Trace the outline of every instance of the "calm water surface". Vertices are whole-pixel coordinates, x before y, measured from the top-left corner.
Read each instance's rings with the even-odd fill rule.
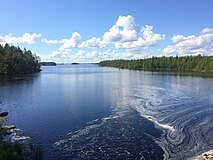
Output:
[[[43,159],[53,160],[62,159],[135,159],[185,159],[194,157],[204,151],[213,149],[213,79],[197,77],[170,75],[139,71],[120,70],[115,68],[100,67],[96,65],[83,64],[81,65],[63,65],[48,67],[44,67],[41,73],[24,77],[9,82],[7,77],[0,76],[0,111],[10,111],[8,124],[14,124],[33,138],[34,143],[41,145],[43,152]]]

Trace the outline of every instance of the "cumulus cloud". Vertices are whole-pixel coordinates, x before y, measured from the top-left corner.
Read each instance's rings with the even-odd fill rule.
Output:
[[[114,25],[113,24],[112,28],[108,29],[110,30],[104,34],[103,39],[107,42],[113,42],[120,41],[122,38],[122,34],[119,29],[118,26]]]
[[[137,34],[139,30],[140,29],[136,26],[134,18],[132,16],[128,15],[129,16],[119,16],[119,17],[115,25],[112,26],[112,28],[110,28],[108,32],[104,33],[103,38],[105,40],[108,42],[118,42],[118,41],[122,42],[126,42],[133,41],[137,40]]]
[[[52,54],[51,54],[47,56],[41,56],[43,62],[44,61],[49,61],[62,62],[66,62],[68,60],[72,59],[72,57],[70,53],[70,50],[66,50],[62,51],[53,51]]]
[[[165,35],[154,33],[153,26],[146,25],[142,27],[136,24],[134,17],[129,15],[127,16],[119,16],[117,20],[108,31],[104,32],[102,37],[97,38],[96,36],[84,41],[81,41],[81,35],[76,32],[73,33],[70,39],[52,40],[42,39],[42,42],[49,44],[62,44],[58,51],[54,51],[53,53],[45,57],[41,56],[43,61],[68,62],[98,62],[102,60],[123,59],[137,59],[152,56],[148,53],[148,49],[157,45],[161,41],[165,39]],[[75,52],[71,51],[72,48],[77,48]],[[87,52],[83,51],[87,47]]]
[[[62,46],[58,49],[61,50],[65,50],[71,48],[78,48],[80,43],[81,37],[81,36],[78,32],[74,32],[73,34],[72,32],[72,36],[68,39],[56,40],[48,40],[45,38],[42,39],[41,42],[46,43],[49,45],[52,44],[62,44]]]
[[[41,42],[46,43],[49,45],[52,44],[62,44],[62,46],[58,49],[61,50],[65,50],[71,48],[78,48],[80,43],[81,37],[80,33],[76,32],[74,32],[73,34],[72,32],[72,36],[68,39],[56,40],[48,40],[45,38],[42,39]]]
[[[44,39],[42,38],[41,42],[46,43],[49,45],[52,44],[61,44],[65,42],[66,40],[67,39],[63,39],[59,41],[60,40],[47,40],[46,38]]]
[[[81,36],[78,32],[74,32],[71,37],[70,39],[65,39],[63,45],[58,49],[63,50],[70,48],[77,48],[80,42]]]
[[[118,48],[146,48],[155,46],[158,42],[165,39],[165,35],[162,35],[153,33],[152,28],[153,30],[153,26],[150,26],[146,25],[146,26],[142,28],[142,35],[137,38],[137,40],[133,41],[120,42],[120,41],[115,43],[115,47]]]
[[[213,32],[213,28],[205,28],[199,33],[201,34],[212,33]]]
[[[99,38],[94,37],[86,41],[81,43],[80,45],[79,43],[79,48],[102,48],[107,46],[107,43],[106,43]]]
[[[182,35],[175,35],[177,36],[173,36],[171,40],[174,42],[172,43],[177,43],[185,40],[187,38]]]
[[[80,44],[81,36],[79,33],[75,32],[74,32],[71,37],[70,39],[54,40],[47,40],[46,38],[41,40],[42,43],[47,43],[48,45],[53,44],[63,44],[60,48],[60,50],[65,50],[69,48],[102,48],[107,46],[107,43],[106,43],[99,38],[93,37],[90,39],[81,43]]]
[[[146,25],[143,27],[141,27],[135,23],[134,17],[133,17],[129,15],[127,16],[119,16],[119,17],[115,24],[106,32],[105,32],[101,38],[92,37],[90,39],[80,43],[81,37],[80,33],[74,32],[72,35],[70,39],[54,40],[52,40],[42,39],[42,42],[49,44],[63,44],[60,48],[60,50],[63,50],[71,48],[102,48],[106,47],[110,44],[113,44],[115,48],[122,48],[126,49],[133,48],[138,48],[142,47],[146,48],[154,46],[160,41],[164,40],[165,39],[165,35],[157,34],[153,32],[153,26],[150,26]]]
[[[57,51],[53,51],[52,54],[51,54],[47,56],[42,56],[42,61],[49,61],[62,62],[66,63],[75,62],[83,62],[84,60],[88,55],[85,51],[80,50],[75,53],[73,53],[70,49],[66,49],[66,50]]]
[[[159,42],[165,39],[165,35],[157,34],[153,32],[153,26],[146,25],[143,27],[141,27],[135,23],[134,17],[133,17],[129,15],[127,16],[119,16],[119,17],[115,24],[108,30],[110,31],[105,32],[103,36],[103,41],[109,43],[113,43],[115,44],[115,48],[123,48],[127,49],[132,48],[144,48],[151,47],[155,45]]]
[[[19,37],[16,37],[14,36],[10,33],[9,35],[3,36],[0,35],[0,43],[2,44],[6,44],[6,43],[14,45],[15,44],[27,43],[28,44],[33,44],[35,43],[35,39],[39,38],[42,35],[40,34],[34,33],[32,34],[26,33]]]
[[[197,54],[206,55],[213,55],[213,28],[204,28],[200,33],[198,36],[193,35],[191,36],[176,35],[171,38],[173,39],[171,39],[174,44],[175,45],[170,45],[163,49],[163,53],[168,54],[174,53],[182,55],[189,55],[187,54],[194,55],[199,55]]]
[[[157,34],[153,32],[153,26],[146,25],[143,27],[142,28],[137,25],[136,24],[134,19],[135,18],[129,15],[127,16],[119,16],[119,17],[115,25],[112,26],[103,36],[103,40],[109,43],[114,43],[116,48],[132,48],[147,47],[151,47],[155,45],[160,41],[164,40],[165,39],[165,35]]]
[[[121,51],[114,49],[107,49],[104,51],[99,51],[95,50],[88,52],[82,51],[84,50],[79,50],[75,52],[71,51],[70,49],[66,49],[66,50],[57,51],[53,51],[52,54],[51,54],[47,56],[41,55],[42,62],[43,61],[52,61],[65,63],[78,62],[98,62],[104,60],[124,59],[135,59],[146,58],[151,56],[151,54],[146,53],[142,50],[138,49],[129,49],[122,51]]]

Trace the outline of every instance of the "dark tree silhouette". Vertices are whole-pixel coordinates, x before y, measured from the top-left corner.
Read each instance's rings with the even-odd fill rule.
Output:
[[[0,74],[10,75],[19,74],[26,74],[33,73],[41,71],[39,61],[39,57],[34,54],[29,50],[24,49],[23,51],[18,47],[13,46],[9,46],[8,44],[3,45],[5,46],[0,45]]]

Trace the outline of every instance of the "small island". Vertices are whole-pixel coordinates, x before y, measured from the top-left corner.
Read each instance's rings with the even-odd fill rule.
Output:
[[[72,65],[79,65],[81,63],[74,62],[72,63],[70,64]]]
[[[40,65],[43,66],[55,66],[58,65],[54,62],[40,62]]]
[[[40,58],[35,54],[34,54],[29,50],[25,50],[27,49],[22,50],[18,47],[14,46],[11,46],[9,44],[1,45],[0,46],[0,75],[10,75],[29,74],[35,73],[41,71],[39,62]]]

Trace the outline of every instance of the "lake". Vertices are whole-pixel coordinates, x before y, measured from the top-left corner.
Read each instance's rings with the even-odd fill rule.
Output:
[[[213,78],[206,78],[191,76],[184,76],[153,72],[122,70],[115,68],[100,67],[94,64],[81,64],[79,65],[68,65],[48,66],[42,67],[43,71],[37,74],[25,76],[11,80],[4,76],[0,76],[0,111],[8,111],[9,113],[7,124],[14,124],[28,135],[32,137],[34,144],[40,145],[43,150],[43,159],[47,160],[70,159],[147,159],[155,160],[166,159],[182,159],[193,158],[205,151],[213,149]]]

